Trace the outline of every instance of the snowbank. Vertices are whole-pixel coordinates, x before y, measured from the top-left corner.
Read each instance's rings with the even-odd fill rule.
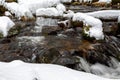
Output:
[[[89,12],[85,14],[98,18],[103,19],[104,19],[107,20],[105,19],[110,20],[117,20],[119,15],[120,15],[120,10],[103,10],[101,11]]]
[[[104,78],[88,73],[83,72],[70,69],[62,66],[50,64],[35,64],[25,63],[21,61],[16,61],[18,60],[8,63],[0,62],[0,80],[112,80],[110,79]]]
[[[103,31],[102,24],[101,20],[98,19],[91,16],[89,16],[83,13],[78,13],[74,14],[74,15],[72,19],[74,21],[83,21],[85,26],[90,26],[89,30],[87,31],[86,29],[85,32],[86,34],[91,37],[95,37],[97,40],[102,39],[104,38]]]
[[[0,18],[0,33],[2,33],[5,38],[8,34],[8,32],[10,29],[11,28],[15,25],[13,21],[11,21],[9,17],[3,16],[1,17]]]

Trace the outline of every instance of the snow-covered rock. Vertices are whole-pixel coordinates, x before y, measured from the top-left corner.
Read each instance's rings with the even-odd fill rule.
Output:
[[[53,7],[49,8],[40,8],[37,10],[36,11],[36,16],[62,16],[64,12],[65,10],[66,12],[66,9],[64,5],[63,4],[59,4],[55,7],[57,8]]]
[[[91,0],[79,0],[80,3],[85,2],[87,2],[91,3],[93,1]]]
[[[88,73],[83,72],[70,69],[69,68],[57,65],[49,64],[35,64],[25,63],[21,61],[15,60],[17,61],[9,62],[11,63],[0,62],[0,80],[112,80],[110,79],[104,78]]]
[[[20,5],[23,4],[27,6],[31,12],[35,14],[36,10],[40,8],[49,8],[49,7],[57,5],[59,2],[60,4],[60,0],[33,0],[35,1],[31,0],[18,0],[18,2]]]
[[[62,4],[58,4],[56,7],[56,8],[61,16],[62,15],[64,15],[62,14],[66,11],[66,7]]]
[[[69,1],[69,3],[73,1],[71,0],[59,0],[63,3],[68,3]]]
[[[97,40],[102,39],[104,38],[102,25],[102,21],[98,19],[91,16],[89,16],[83,13],[78,13],[74,14],[74,15],[72,20],[75,21],[83,21],[84,25],[90,26],[89,30],[88,31],[86,30],[85,32],[88,36],[93,37],[95,37]]]
[[[4,5],[5,1],[6,0],[0,0],[0,5]]]
[[[113,1],[111,0],[100,0],[97,2],[102,2],[111,3]]]
[[[16,14],[14,15],[20,19],[22,18],[20,17],[25,17],[27,19],[32,19],[33,17],[32,13],[31,12],[26,5],[22,4],[22,5],[17,4],[19,3],[13,2],[11,3],[7,3],[5,4],[5,8],[7,8],[12,14]]]
[[[69,10],[65,12],[67,13],[62,15],[64,16],[62,17],[66,17],[69,18],[69,19],[73,17],[74,13],[73,11]]]
[[[2,33],[5,38],[8,34],[8,31],[15,25],[13,21],[9,18],[9,17],[4,16],[0,17],[0,33]]]
[[[36,11],[36,16],[59,16],[60,15],[57,9],[53,7],[51,8],[41,8],[37,10]]]
[[[119,15],[120,17],[120,10],[100,10],[102,11],[89,12],[85,14],[98,18],[105,19],[116,19],[116,21]]]

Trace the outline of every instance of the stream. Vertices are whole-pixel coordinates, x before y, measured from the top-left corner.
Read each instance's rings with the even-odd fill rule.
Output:
[[[105,39],[101,41],[91,41],[84,39],[79,31],[78,32],[71,28],[66,30],[62,30],[58,25],[57,22],[62,20],[60,19],[62,18],[50,18],[40,17],[36,17],[36,21],[19,21],[15,19],[13,19],[16,24],[18,24],[14,27],[20,27],[20,32],[18,28],[14,35],[11,35],[5,38],[0,39],[0,61],[10,62],[10,61],[18,59],[26,62],[35,63],[48,63],[57,64],[69,67],[70,68],[94,74],[104,77],[115,79],[120,79],[120,38],[119,36],[120,34],[116,36],[116,34],[111,34],[114,33],[114,29],[112,33],[111,33],[109,29],[112,29],[108,27],[111,26],[117,26],[117,22],[115,21],[103,21],[103,25],[105,34]],[[107,8],[103,7],[101,8],[97,7],[83,6],[70,6],[66,5],[68,9],[70,9],[76,12],[89,12],[94,11],[108,9],[112,9],[109,7]]]

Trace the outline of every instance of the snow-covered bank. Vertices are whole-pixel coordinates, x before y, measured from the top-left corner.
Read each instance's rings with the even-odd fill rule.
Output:
[[[2,33],[5,38],[8,34],[8,32],[15,24],[9,17],[3,16],[1,17],[0,18],[0,33]]]
[[[50,64],[35,64],[25,63],[21,61],[13,61],[9,63],[0,62],[0,80],[112,80],[114,79],[109,79],[100,77],[92,74],[83,72],[70,69],[62,66]]]
[[[108,20],[117,20],[118,18],[119,15],[120,17],[120,10],[103,10],[101,11],[89,12],[85,14],[98,18]]]
[[[86,30],[87,29],[84,30],[85,32],[88,36],[96,38],[97,40],[102,39],[104,39],[104,37],[102,25],[102,21],[98,19],[91,16],[89,16],[83,13],[78,13],[74,14],[72,21],[73,20],[74,21],[83,21],[84,25],[89,26],[89,31],[88,29]]]

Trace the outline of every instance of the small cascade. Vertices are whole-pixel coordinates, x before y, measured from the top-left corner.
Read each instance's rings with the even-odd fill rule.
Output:
[[[42,28],[46,26],[48,27],[49,26],[59,26],[57,25],[58,19],[47,18],[41,17],[37,17],[36,22],[36,26],[34,28],[34,32],[40,32],[38,33],[42,32]]]
[[[90,65],[84,58],[80,57],[79,56],[80,62],[77,68],[80,70],[84,70],[86,72],[90,73]]]

